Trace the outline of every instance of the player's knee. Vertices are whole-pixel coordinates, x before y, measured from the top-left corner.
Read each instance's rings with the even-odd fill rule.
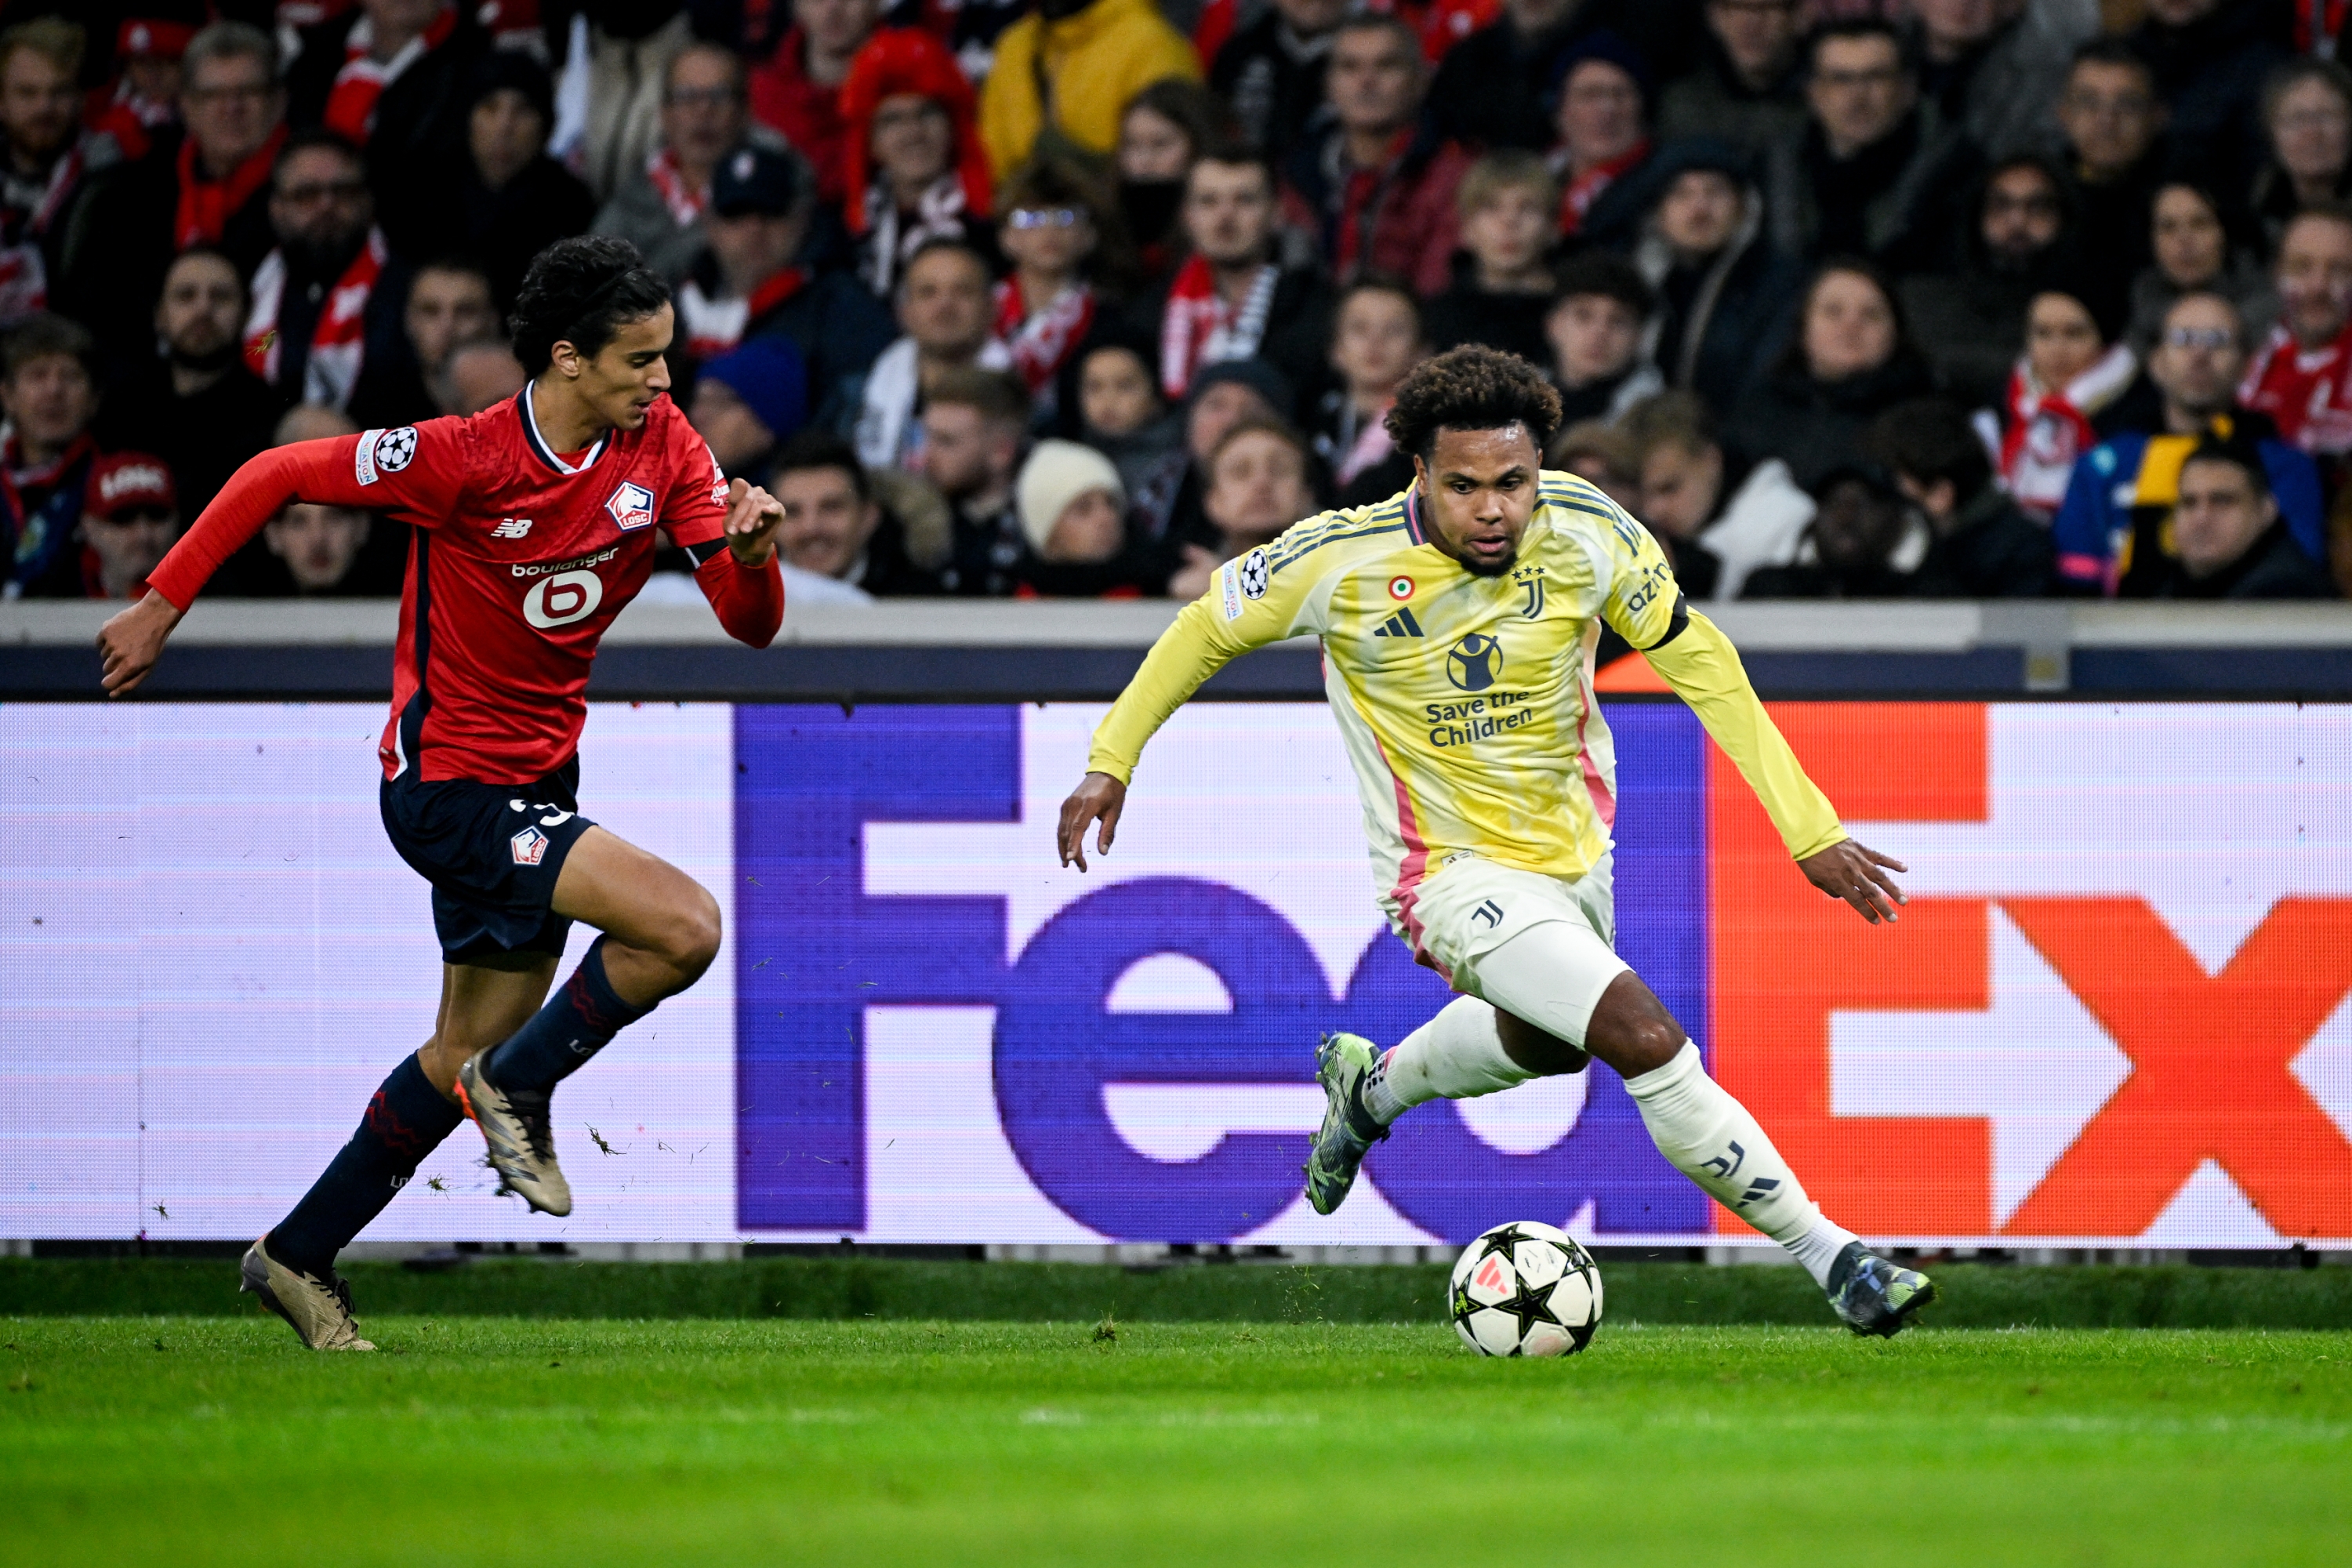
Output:
[[[715,898],[698,885],[669,924],[667,958],[689,982],[700,976],[716,959],[723,936],[720,912]]]

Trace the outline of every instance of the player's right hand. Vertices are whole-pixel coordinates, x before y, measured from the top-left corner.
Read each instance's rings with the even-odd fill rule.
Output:
[[[1075,865],[1083,874],[1087,868],[1085,848],[1087,828],[1098,819],[1100,824],[1097,845],[1097,853],[1107,854],[1113,842],[1116,826],[1123,807],[1126,785],[1115,777],[1099,772],[1089,772],[1062,805],[1057,837],[1062,866]]]
[[[152,668],[170,633],[184,616],[182,612],[152,588],[142,598],[110,618],[101,628],[96,642],[103,660],[102,685],[110,698],[118,697],[136,688]]]

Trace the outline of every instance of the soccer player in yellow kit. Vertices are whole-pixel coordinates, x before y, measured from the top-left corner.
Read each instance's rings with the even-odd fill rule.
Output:
[[[1388,1052],[1356,1035],[1328,1035],[1318,1052],[1328,1107],[1307,1166],[1308,1200],[1325,1215],[1343,1202],[1366,1152],[1413,1104],[1494,1093],[1541,1075],[1582,1071],[1593,1057],[1622,1075],[1654,1142],[1675,1167],[1806,1266],[1853,1331],[1892,1336],[1935,1294],[1927,1278],[1880,1258],[1822,1214],[1748,1110],[1706,1075],[1696,1046],[1613,949],[1614,751],[1591,686],[1591,654],[1603,621],[1643,651],[1754,788],[1804,876],[1873,922],[1896,919],[1900,864],[1853,842],[1760,705],[1727,638],[1684,602],[1664,556],[1644,528],[1580,478],[1540,469],[1540,450],[1561,417],[1558,395],[1525,360],[1474,344],[1425,361],[1402,384],[1386,426],[1416,470],[1411,489],[1380,506],[1323,513],[1220,569],[1205,595],[1181,613],[1095,733],[1087,774],[1060,813],[1059,853],[1083,872],[1088,826],[1107,854],[1143,745],[1204,679],[1244,650],[1309,633],[1323,639],[1327,691],[1358,776],[1380,900],[1395,932],[1463,994]]]

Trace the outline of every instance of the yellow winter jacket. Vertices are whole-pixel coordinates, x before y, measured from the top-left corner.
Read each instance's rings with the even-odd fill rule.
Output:
[[[982,96],[979,128],[995,177],[1001,180],[1027,159],[1044,124],[1034,66],[1040,52],[1055,99],[1055,123],[1071,141],[1092,152],[1109,153],[1117,145],[1120,117],[1130,100],[1145,87],[1169,77],[1200,80],[1200,63],[1189,41],[1166,22],[1151,0],[1096,0],[1076,15],[1050,24],[1034,11],[1000,36]]]

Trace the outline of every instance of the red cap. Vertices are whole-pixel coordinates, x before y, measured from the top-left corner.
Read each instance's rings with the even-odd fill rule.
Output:
[[[151,57],[175,60],[184,55],[196,30],[190,24],[152,17],[135,16],[124,19],[119,26],[116,50],[118,57]]]
[[[176,510],[176,490],[170,467],[160,458],[139,452],[117,452],[98,457],[89,471],[84,498],[84,511],[109,521],[115,521],[128,511],[138,509]]]

